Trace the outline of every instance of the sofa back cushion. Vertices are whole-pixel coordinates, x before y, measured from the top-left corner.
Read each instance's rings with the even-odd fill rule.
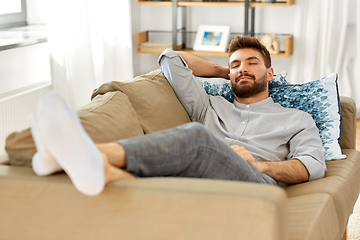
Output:
[[[119,82],[115,81],[104,84],[94,91],[92,97],[95,97],[100,94],[111,91],[120,91],[127,95],[136,113],[143,130],[146,134],[164,129],[170,128],[190,122],[190,120],[187,114],[177,98],[172,88],[162,73],[160,69],[145,74],[128,81]]]
[[[115,81],[106,83],[95,89],[92,95],[92,101],[77,110],[78,115],[85,130],[95,143],[111,142],[117,140],[128,138],[173,127],[190,122],[188,115],[178,100],[170,85],[160,70],[156,70],[146,74],[142,75],[128,81],[120,82]],[[6,150],[9,156],[11,165],[24,165],[31,166],[31,161],[32,157],[36,151],[34,143],[29,129],[13,133],[6,139]]]
[[[143,131],[136,114],[127,96],[123,92],[110,92],[97,96],[89,103],[80,108],[77,112],[82,125],[87,133],[95,143],[104,143],[132,137],[140,135],[143,135]]]
[[[342,118],[342,128],[341,132],[340,145],[342,149],[356,149],[356,136],[357,108],[355,102],[352,98],[344,96],[340,97],[341,104],[340,106]]]
[[[36,152],[36,148],[31,133],[30,128],[20,131],[13,132],[7,136],[5,143],[5,149],[7,153],[9,159],[8,163],[11,165],[18,166],[31,166],[31,163],[32,157]]]
[[[135,112],[127,96],[121,92],[108,92],[92,99],[92,101],[77,110],[78,115],[82,125],[87,133],[95,143],[100,143],[109,142],[144,134],[142,128]],[[26,166],[31,166],[32,157],[35,153],[36,149],[31,135],[30,128],[19,132],[14,132],[7,137],[5,149],[9,157],[9,165]]]

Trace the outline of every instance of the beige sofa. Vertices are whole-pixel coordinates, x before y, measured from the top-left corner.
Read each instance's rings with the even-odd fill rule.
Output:
[[[66,174],[60,173],[45,177],[37,177],[30,168],[23,165],[30,165],[35,149],[29,130],[11,134],[8,138],[6,149],[10,159],[3,159],[0,169],[0,239],[164,239],[227,239],[272,240],[294,239],[337,240],[342,238],[350,215],[360,190],[360,153],[355,149],[356,111],[354,101],[349,98],[341,97],[341,106],[343,123],[341,146],[348,159],[327,162],[328,171],[323,179],[283,188],[250,183],[217,180],[159,177],[120,181],[108,185],[101,195],[94,197],[84,196],[75,189]],[[148,133],[186,123],[190,120],[161,72],[157,70],[126,82],[113,82],[103,85],[93,93],[93,101],[78,111],[83,126],[95,142],[106,142]]]

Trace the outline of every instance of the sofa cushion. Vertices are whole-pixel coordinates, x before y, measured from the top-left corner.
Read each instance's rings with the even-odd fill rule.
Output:
[[[337,212],[332,198],[327,194],[321,193],[312,194],[303,196],[292,197],[288,198],[288,226],[290,239],[297,240],[324,239],[339,239],[337,237],[339,230],[339,224],[337,216]]]
[[[119,82],[115,81],[104,84],[94,91],[93,96],[94,97],[100,94],[111,91],[120,91],[126,94],[130,101],[138,117],[144,132],[149,133],[169,128],[191,122],[187,114],[177,98],[172,88],[162,73],[160,69],[158,69],[148,73],[137,77],[128,81]]]
[[[36,151],[35,143],[34,142],[29,128],[22,131],[19,131],[13,132],[6,138],[5,145],[5,149],[7,153],[9,159],[8,163],[11,165],[18,166],[31,166],[31,160]]]
[[[339,220],[342,224],[339,228],[343,231],[345,230],[348,217],[352,214],[353,207],[358,197],[360,186],[360,178],[359,180],[360,172],[360,152],[354,149],[344,149],[344,152],[348,157],[345,159],[326,162],[327,167],[327,171],[324,178],[313,181],[295,185],[289,186],[286,189],[288,197],[305,196],[316,193],[325,193],[330,195],[334,202]]]
[[[99,95],[93,98],[91,102],[78,109],[78,114],[83,127],[95,143],[104,143],[132,137],[140,135],[143,135],[142,128],[135,112],[127,96],[120,92],[109,92],[103,95]]]
[[[98,96],[89,103],[78,109],[77,112],[81,122],[85,130],[95,143],[111,142],[117,140],[139,135],[143,135],[142,127],[130,102],[126,95],[120,92],[110,92],[99,96]],[[31,166],[32,157],[36,151],[35,145],[32,138],[30,130],[28,129],[20,132],[14,132],[7,137],[5,147],[9,157],[9,165],[26,166]]]
[[[250,239],[283,240],[288,239],[286,235],[286,195],[284,190],[279,187],[253,183],[217,180],[182,178],[139,178],[114,182],[108,185],[100,195],[93,197],[86,196],[77,191],[65,173],[59,173],[44,177],[38,177],[28,168],[9,166],[0,166],[0,196],[1,202],[0,211],[4,217],[0,218],[1,239],[124,239],[128,240],[137,239]],[[262,230],[254,230],[254,226]]]

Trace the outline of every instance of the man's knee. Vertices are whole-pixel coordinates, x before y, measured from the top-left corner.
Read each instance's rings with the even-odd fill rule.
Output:
[[[183,125],[184,129],[189,129],[190,131],[190,129],[194,131],[201,131],[199,132],[206,130],[206,127],[202,124],[198,122],[191,122]]]
[[[187,131],[191,134],[198,137],[203,136],[207,136],[211,135],[210,131],[202,124],[197,122],[193,122],[183,125],[183,130]]]

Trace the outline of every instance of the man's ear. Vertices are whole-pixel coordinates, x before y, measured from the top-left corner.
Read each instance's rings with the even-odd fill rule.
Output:
[[[272,67],[268,68],[267,69],[267,78],[268,82],[272,80],[273,79],[274,71]]]

